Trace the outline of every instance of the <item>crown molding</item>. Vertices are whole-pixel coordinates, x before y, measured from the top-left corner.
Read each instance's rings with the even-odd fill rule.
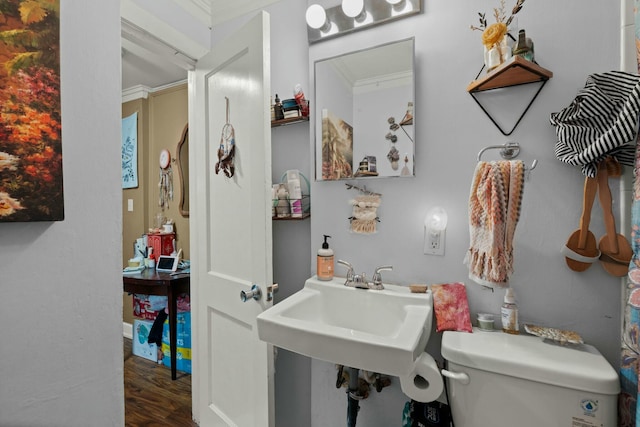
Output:
[[[147,99],[149,94],[152,89],[147,86],[143,85],[138,85],[122,90],[122,103],[123,103],[139,99]]]
[[[133,101],[139,99],[147,99],[149,95],[154,93],[182,85],[186,84],[189,80],[185,79],[179,81],[156,87],[152,88],[144,85],[138,85],[122,90],[122,103]]]

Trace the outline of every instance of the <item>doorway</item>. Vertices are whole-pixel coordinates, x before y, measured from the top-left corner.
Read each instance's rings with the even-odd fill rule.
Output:
[[[311,271],[310,228],[310,220],[290,222],[279,221],[273,224],[274,281],[280,283],[280,292],[275,296],[276,302],[300,289]],[[294,354],[287,354],[282,350],[276,362],[276,417],[279,421],[282,416],[307,421],[288,423],[284,422],[280,425],[310,425],[310,360]],[[310,154],[308,146],[299,142],[309,138],[309,125],[301,125],[273,129],[272,134],[274,142],[272,156],[274,162],[272,182],[279,182],[284,171],[288,169],[299,168],[309,177]],[[303,63],[291,78],[297,82],[300,77],[308,75],[308,68],[303,59]],[[295,410],[279,407],[278,402],[291,402],[292,396],[303,403],[296,406]],[[292,374],[292,368],[296,373],[302,371],[302,375]],[[156,162],[152,155],[149,163]],[[123,206],[127,207],[127,201],[123,199]],[[303,13],[305,6],[299,6]],[[285,374],[280,378],[277,373]]]

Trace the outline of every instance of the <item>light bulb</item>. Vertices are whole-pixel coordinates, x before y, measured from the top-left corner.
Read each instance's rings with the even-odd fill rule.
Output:
[[[429,210],[425,218],[424,224],[426,228],[433,232],[437,232],[445,230],[447,225],[448,220],[448,216],[444,208],[438,206],[433,208]]]
[[[392,6],[391,11],[393,16],[398,16],[412,11],[413,7],[411,3],[404,0],[386,0],[388,4]]]
[[[364,0],[342,0],[342,9],[345,15],[351,18],[355,18],[359,16],[363,12],[364,6]]]
[[[448,218],[446,211],[441,207],[435,207],[430,209],[424,219],[424,254],[435,255],[444,255],[445,237]]]
[[[327,17],[325,9],[319,4],[313,4],[308,7],[306,14],[306,21],[309,27],[321,30],[325,27],[327,27]]]

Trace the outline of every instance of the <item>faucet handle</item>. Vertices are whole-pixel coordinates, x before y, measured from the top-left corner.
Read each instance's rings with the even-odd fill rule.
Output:
[[[338,260],[337,263],[346,266],[348,269],[347,273],[346,282],[345,284],[352,282],[353,282],[354,276],[354,270],[352,266],[349,262],[342,260]]]
[[[376,268],[375,272],[372,278],[372,289],[379,289],[377,290],[383,289],[381,271],[389,270],[393,270],[393,266],[391,265],[384,265],[386,266],[381,266]]]
[[[381,266],[376,268],[375,273],[375,274],[379,274],[382,271],[389,270],[389,271],[393,270],[393,266],[391,265],[384,265],[386,266]]]

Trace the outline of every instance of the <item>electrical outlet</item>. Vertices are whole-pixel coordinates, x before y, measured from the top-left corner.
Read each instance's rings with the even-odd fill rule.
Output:
[[[437,255],[441,256],[444,255],[445,232],[444,230],[436,233],[433,233],[425,229],[424,244],[424,254],[433,255]]]

